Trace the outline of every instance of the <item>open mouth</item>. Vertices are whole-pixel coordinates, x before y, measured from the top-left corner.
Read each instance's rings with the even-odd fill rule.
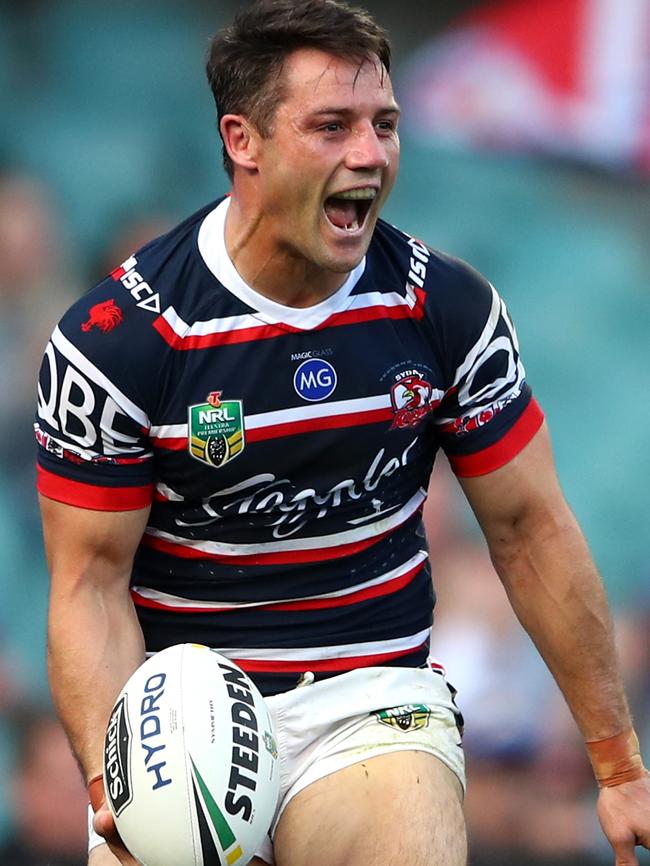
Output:
[[[337,228],[352,233],[359,231],[363,228],[369,212],[378,192],[375,187],[358,188],[337,193],[327,198],[324,204],[324,211],[330,223]]]

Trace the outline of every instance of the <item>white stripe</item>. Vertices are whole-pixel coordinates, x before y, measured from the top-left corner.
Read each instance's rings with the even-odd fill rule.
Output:
[[[501,299],[493,286],[491,286],[492,296],[491,309],[485,327],[479,339],[469,352],[464,361],[457,369],[453,384],[455,387],[459,383],[462,377],[471,369],[479,355],[485,350],[491,340],[499,320],[501,309]]]
[[[360,412],[367,412],[391,407],[391,401],[389,393],[370,397],[342,401],[326,402],[321,404],[300,406],[293,408],[245,416],[245,426],[246,430],[257,429],[302,420],[309,420],[338,415],[354,414]]]
[[[125,395],[93,364],[68,340],[57,326],[52,335],[51,342],[74,366],[88,377],[90,381],[104,389],[124,412],[143,427],[149,429],[150,425],[149,419],[145,412]]]
[[[163,425],[152,425],[149,431],[150,437],[158,439],[187,438],[188,434],[188,423],[183,424]]]
[[[162,314],[173,332],[182,339],[220,334],[247,329],[261,329],[270,324],[276,324],[276,320],[267,316],[247,314],[197,321],[190,325],[177,313],[174,307],[170,306]],[[407,307],[411,309],[413,305],[412,298],[393,292],[384,294],[377,292],[359,294],[351,298],[348,309],[359,311],[364,309],[382,307],[388,308]],[[321,324],[320,318],[316,324]]]
[[[405,296],[395,292],[386,293],[374,292],[358,294],[351,299],[350,309],[359,310],[376,307],[396,307],[405,306],[411,309],[414,305],[413,300],[409,296]]]
[[[332,548],[364,540],[396,528],[410,518],[418,509],[426,499],[426,491],[420,488],[396,514],[361,528],[322,536],[284,540],[257,544],[236,544],[221,542],[194,540],[174,535],[149,526],[146,531],[147,535],[177,544],[183,547],[213,555],[230,556],[241,556],[297,550],[310,550],[324,548]]]
[[[267,324],[258,317],[248,314],[220,318],[216,318],[203,321],[197,321],[190,325],[184,321],[171,305],[162,314],[165,319],[174,332],[181,338],[193,336],[202,336],[250,328],[265,328]]]
[[[337,591],[295,598],[271,599],[250,602],[214,601],[191,599],[162,592],[147,587],[133,586],[132,591],[142,598],[150,599],[162,605],[177,608],[200,608],[208,611],[214,609],[242,609],[253,608],[273,604],[296,602],[318,599],[337,598],[342,598],[368,588],[386,583],[406,573],[425,561],[427,557],[427,551],[421,550],[406,562],[398,567],[371,580]]]
[[[415,634],[400,638],[334,646],[291,648],[228,648],[213,647],[228,658],[253,661],[258,660],[281,661],[322,660],[326,659],[376,655],[403,650],[413,649],[423,644],[430,636],[431,629],[427,628]]]
[[[308,405],[245,416],[244,423],[246,430],[258,429],[296,421],[317,419],[332,416],[368,412],[388,408],[392,405],[389,393],[365,398],[330,402],[313,405]],[[188,436],[188,424],[183,424],[151,426],[150,435],[158,439],[179,438],[184,438]]]

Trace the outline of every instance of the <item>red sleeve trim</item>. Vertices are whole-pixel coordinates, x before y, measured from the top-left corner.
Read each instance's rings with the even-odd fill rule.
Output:
[[[136,510],[145,507],[152,503],[153,493],[153,484],[139,487],[102,487],[71,480],[37,466],[37,489],[45,497],[67,504],[87,509],[103,511],[115,511]]]
[[[533,398],[524,411],[514,424],[499,441],[476,453],[467,455],[448,455],[449,462],[454,473],[460,477],[473,477],[487,474],[505,465],[523,450],[540,428],[544,420],[544,415],[537,401]]]

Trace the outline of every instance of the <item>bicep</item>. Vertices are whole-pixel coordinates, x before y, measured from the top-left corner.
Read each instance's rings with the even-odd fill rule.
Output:
[[[133,559],[147,523],[150,507],[135,510],[111,512],[81,508],[57,501],[41,495],[39,499],[42,517],[45,546],[51,578],[53,586],[84,580],[89,580],[96,583],[115,582],[128,585]]]

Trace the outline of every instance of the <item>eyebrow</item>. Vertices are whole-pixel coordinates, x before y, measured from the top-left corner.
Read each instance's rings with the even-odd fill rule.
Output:
[[[348,107],[338,107],[337,106],[320,109],[309,114],[309,118],[316,119],[323,116],[340,115],[348,116],[356,113],[355,110]],[[401,115],[401,110],[397,104],[393,104],[380,108],[375,112],[375,116],[380,115]]]

